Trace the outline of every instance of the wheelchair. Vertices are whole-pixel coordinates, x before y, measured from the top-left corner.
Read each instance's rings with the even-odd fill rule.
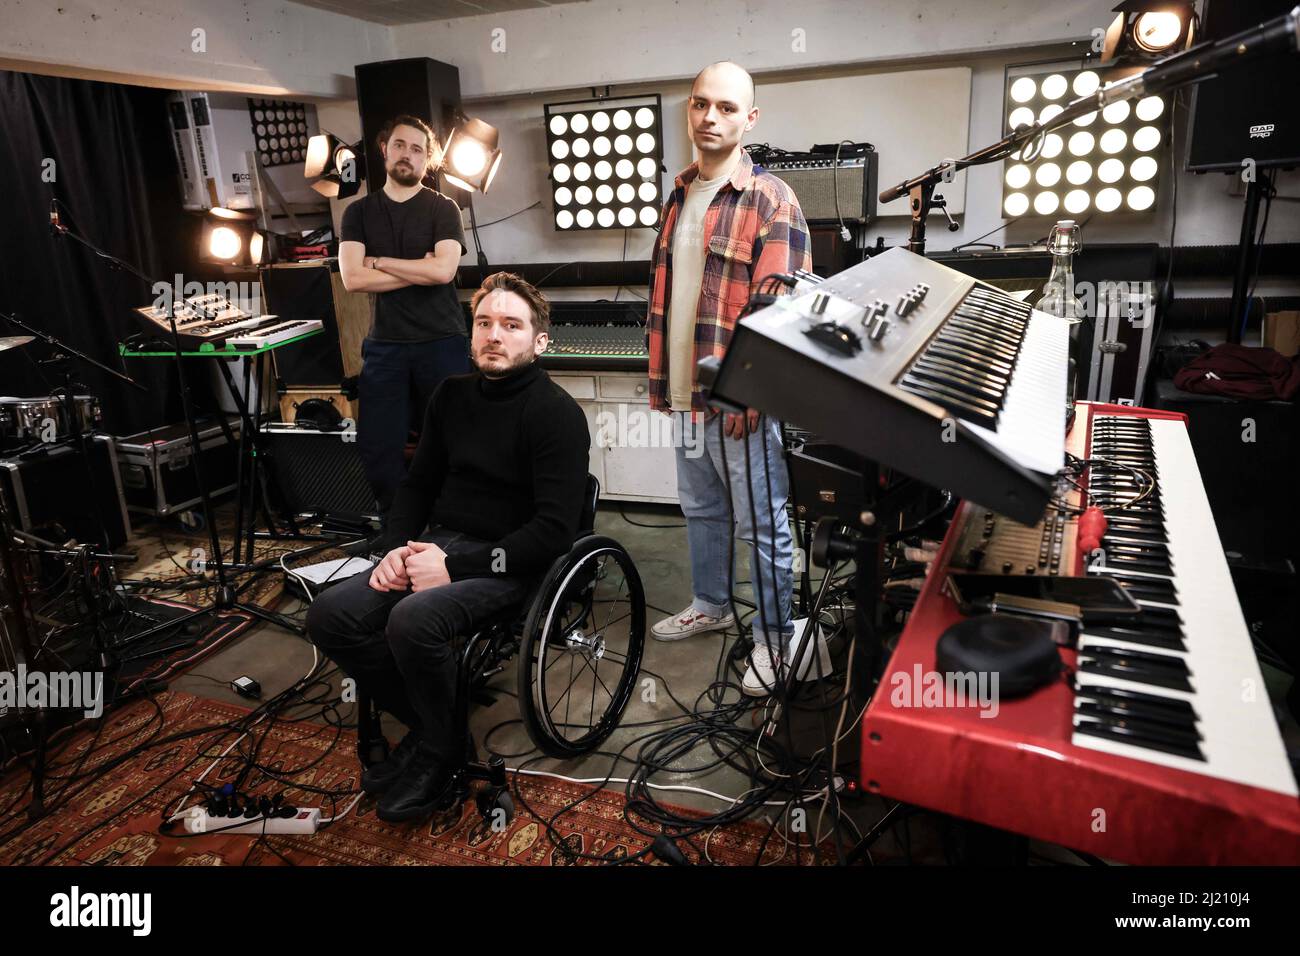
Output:
[[[646,604],[641,581],[628,552],[614,539],[593,533],[600,483],[588,474],[578,536],[566,555],[557,559],[521,604],[508,606],[458,647],[458,677],[454,711],[455,733],[465,741],[465,759],[454,773],[452,806],[459,806],[473,789],[478,811],[486,820],[502,810],[508,822],[515,815],[503,758],[495,754],[482,761],[468,728],[470,703],[493,701],[485,685],[517,656],[517,691],[523,725],[534,744],[549,757],[572,758],[596,749],[617,727],[635,689],[644,648]],[[389,747],[380,727],[379,714],[364,687],[358,686],[358,756],[364,766],[386,759]]]

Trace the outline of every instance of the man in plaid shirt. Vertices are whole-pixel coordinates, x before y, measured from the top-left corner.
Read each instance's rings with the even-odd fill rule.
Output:
[[[751,296],[769,275],[811,268],[811,241],[797,198],[785,183],[754,165],[740,140],[757,122],[753,80],[745,70],[730,61],[707,66],[695,79],[688,105],[689,133],[700,158],[680,174],[664,206],[661,232],[654,249],[648,313],[649,351],[649,395],[651,408],[673,415],[679,498],[687,523],[694,596],[689,607],[652,627],[656,640],[672,641],[733,626],[729,573],[732,534],[751,545],[751,574],[758,611],[753,620],[754,648],[742,688],[759,697],[774,688],[782,659],[789,660],[792,635],[793,547],[787,514],[788,478],[782,458],[779,425],[752,409],[743,414],[718,414],[704,404],[695,367],[700,358],[725,355],[737,320]]]

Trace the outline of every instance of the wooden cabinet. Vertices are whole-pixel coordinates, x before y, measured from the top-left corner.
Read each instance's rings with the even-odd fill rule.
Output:
[[[648,383],[644,372],[550,372],[550,378],[576,399],[586,415],[591,439],[590,470],[600,481],[602,499],[677,504],[676,462],[670,416],[649,410]]]

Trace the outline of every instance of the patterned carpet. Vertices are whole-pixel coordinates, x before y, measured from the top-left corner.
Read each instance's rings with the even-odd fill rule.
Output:
[[[194,580],[193,571],[197,562],[205,559],[211,546],[207,530],[185,530],[174,520],[157,521],[146,519],[134,528],[132,539],[121,549],[126,553],[135,553],[138,561],[122,568],[122,576],[131,579],[147,579],[163,582],[157,590],[164,591],[167,586]],[[275,610],[282,595],[282,574],[273,568],[258,576],[257,581],[241,594],[241,600]],[[215,518],[225,560],[231,561],[235,528],[235,505],[227,503],[215,508]],[[275,558],[315,542],[277,541],[255,539],[255,562]],[[211,588],[186,591],[175,599],[191,604],[200,604],[211,597]],[[328,549],[309,559],[313,561],[343,556],[342,552]],[[246,580],[246,575],[231,575],[232,583],[239,584]]]
[[[84,730],[56,751],[46,798],[53,812],[0,845],[0,865],[357,865],[453,865],[542,866],[573,865],[573,857],[558,847],[541,822],[588,792],[589,788],[545,777],[518,777],[518,792],[537,817],[518,806],[514,820],[505,829],[494,829],[481,819],[471,799],[453,811],[418,824],[389,825],[375,818],[373,802],[366,797],[345,813],[358,784],[354,733],[324,724],[283,720],[254,727],[253,737],[266,733],[259,748],[259,764],[285,781],[255,771],[241,788],[246,793],[272,795],[284,789],[286,804],[324,807],[324,815],[341,812],[340,820],[312,836],[205,835],[190,837],[159,833],[162,810],[174,806],[195,779],[235,740],[236,734],[217,729],[245,716],[243,708],[170,691],[156,698],[164,720],[149,701],[139,701],[110,716],[97,737]],[[633,829],[623,815],[623,793],[605,789],[563,815],[556,824],[557,837],[575,851],[615,860],[640,852],[652,840]],[[744,822],[696,839],[715,864],[752,865],[768,827]],[[0,807],[22,807],[28,782],[26,771],[17,771],[0,781]],[[205,779],[216,787],[235,778],[244,763],[235,749]],[[764,861],[785,862],[780,838],[772,839]],[[151,740],[155,745],[103,771],[129,751]],[[681,842],[684,855],[694,863],[700,854]],[[8,830],[16,816],[8,816],[0,830]]]
[[[119,568],[122,579],[155,581],[157,586],[138,588],[136,593],[147,598],[155,607],[142,609],[162,619],[183,613],[185,609],[210,603],[214,596],[215,572],[208,568],[208,584],[199,586],[195,572],[211,547],[206,530],[183,530],[174,519],[162,523],[150,519],[136,528],[132,538],[121,550],[136,554],[137,562]],[[133,686],[141,679],[167,680],[221,649],[257,623],[255,618],[239,610],[226,610],[199,617],[187,632],[168,630],[132,652],[142,656],[123,674],[123,686]],[[238,599],[277,612],[284,603],[283,575],[277,566],[260,573]],[[234,534],[234,504],[230,503],[216,508],[217,528],[227,561],[231,559]],[[275,559],[294,550],[298,542],[255,540],[255,561]],[[319,560],[343,555],[331,547],[310,560]],[[228,579],[235,587],[247,581],[247,575],[230,575]],[[152,655],[152,648],[164,648],[163,653]]]

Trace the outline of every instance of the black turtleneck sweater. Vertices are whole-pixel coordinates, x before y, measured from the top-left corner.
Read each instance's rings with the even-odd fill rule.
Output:
[[[485,540],[487,544],[448,555],[446,566],[452,580],[503,574],[518,576],[541,574],[556,557],[566,552],[577,535],[588,469],[589,436],[586,419],[579,405],[534,363],[502,379],[488,379],[478,372],[446,378],[437,388],[429,404],[420,442],[388,515],[384,552],[418,538],[432,524]]]

